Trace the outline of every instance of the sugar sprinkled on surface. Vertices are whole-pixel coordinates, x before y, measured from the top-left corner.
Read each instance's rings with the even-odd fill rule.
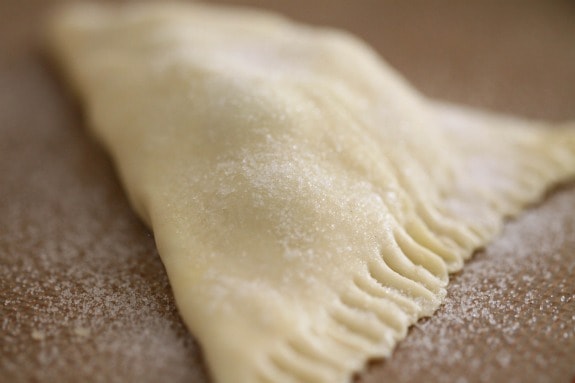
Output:
[[[68,108],[48,75],[43,64],[20,66],[4,74],[18,83],[0,113],[1,139],[0,236],[0,380],[8,382],[38,381],[71,382],[158,382],[169,376],[172,382],[207,381],[197,345],[182,323],[177,313],[166,275],[150,235],[132,213],[112,174],[108,160],[64,110]],[[44,113],[29,113],[28,104],[45,105]],[[42,125],[31,135],[26,128]],[[4,123],[8,121],[20,121],[20,125]],[[37,121],[47,114],[52,117]]]
[[[570,382],[569,378],[575,375],[575,326],[575,290],[572,282],[575,257],[571,250],[575,245],[575,221],[569,212],[575,201],[572,187],[552,194],[546,203],[526,212],[516,220],[507,224],[502,236],[468,262],[461,273],[451,278],[446,301],[434,316],[420,321],[412,328],[407,338],[398,346],[389,363],[384,362],[383,371],[378,370],[377,376],[388,376],[391,382],[410,382],[424,371],[429,381],[441,381],[447,370],[455,382],[489,382],[499,375],[498,371],[505,368],[510,382],[521,382],[526,375],[534,382]],[[375,382],[368,373],[365,382]]]

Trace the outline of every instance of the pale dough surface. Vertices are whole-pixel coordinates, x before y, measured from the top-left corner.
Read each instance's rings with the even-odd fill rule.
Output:
[[[412,89],[371,50],[344,32],[300,26],[277,16],[255,11],[192,5],[145,5],[107,8],[93,5],[74,5],[55,18],[50,34],[51,44],[85,103],[92,131],[102,141],[114,159],[133,206],[152,228],[183,319],[201,343],[212,374],[217,382],[347,381],[370,357],[387,357],[412,323],[437,309],[444,295],[448,272],[460,269],[464,260],[496,234],[504,217],[518,212],[525,204],[537,200],[549,186],[575,173],[575,136],[572,130],[545,132],[538,123],[431,103]]]

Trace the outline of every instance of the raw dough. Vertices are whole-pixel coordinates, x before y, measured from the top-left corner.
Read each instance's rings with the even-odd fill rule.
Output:
[[[537,200],[549,186],[575,174],[575,133],[569,128],[550,130],[547,125],[430,102],[411,88],[371,50],[355,38],[340,31],[307,27],[261,11],[192,4],[135,4],[120,6],[80,4],[70,5],[54,17],[49,36],[51,46],[85,104],[92,131],[112,155],[134,208],[153,230],[182,317],[202,345],[211,373],[217,382],[345,382],[372,357],[386,357],[416,319],[434,313],[444,296],[449,272],[461,269],[463,261],[497,233],[504,217],[517,213],[525,204]]]

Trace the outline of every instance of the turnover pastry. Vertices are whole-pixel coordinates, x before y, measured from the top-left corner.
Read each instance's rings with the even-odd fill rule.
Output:
[[[263,11],[192,4],[145,4],[115,5],[71,4],[53,18],[49,32],[50,46],[84,104],[90,129],[112,156],[132,206],[153,231],[183,320],[200,342],[213,378],[218,382],[345,382],[372,357],[387,357],[417,319],[432,314],[442,302],[449,273],[461,269],[464,260],[496,235],[504,219],[540,197],[549,186],[575,175],[575,134],[573,130],[429,101],[410,86],[364,43],[342,31],[304,26]]]

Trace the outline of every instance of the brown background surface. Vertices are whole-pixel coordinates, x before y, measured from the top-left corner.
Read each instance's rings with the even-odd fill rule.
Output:
[[[198,346],[178,318],[168,282],[149,232],[130,211],[107,156],[85,133],[80,107],[71,99],[42,55],[40,26],[46,11],[57,2],[41,0],[1,0],[0,5],[0,382],[95,382],[208,382]],[[462,273],[453,277],[446,304],[432,318],[419,322],[389,360],[370,364],[369,370],[357,379],[362,382],[572,382],[575,376],[575,189],[572,183],[551,193],[546,200],[507,225],[502,236],[484,251],[476,254]],[[379,50],[386,59],[427,95],[531,117],[559,120],[575,118],[575,3],[568,1],[294,1],[233,1],[276,9],[302,21],[341,27],[360,35]]]

